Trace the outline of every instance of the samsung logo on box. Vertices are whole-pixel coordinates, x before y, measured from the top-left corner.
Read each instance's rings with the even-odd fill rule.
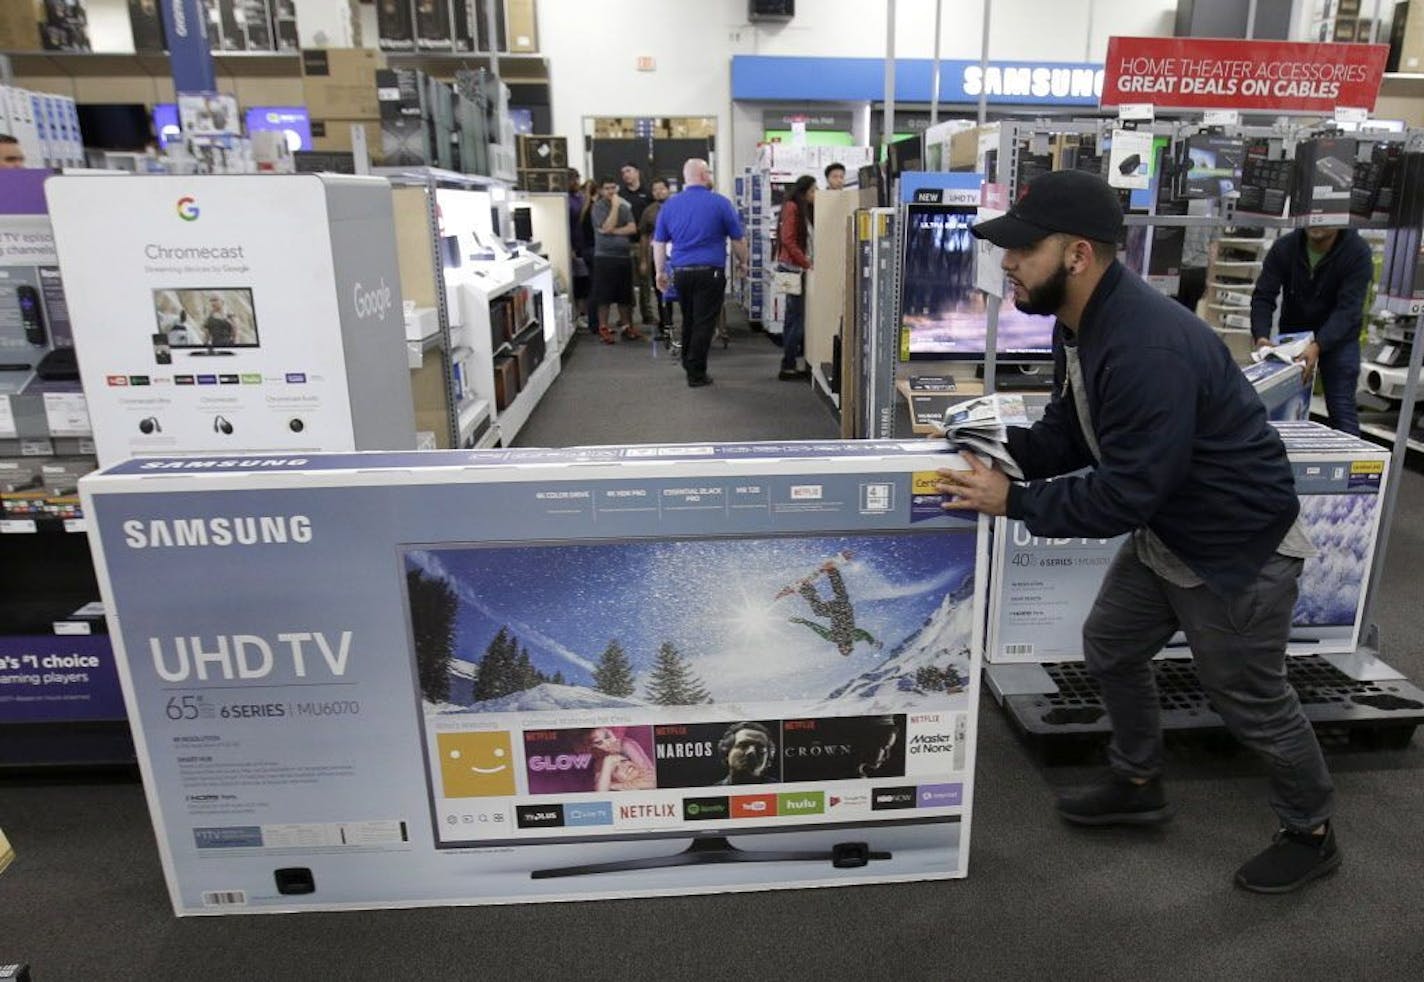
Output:
[[[130,549],[177,547],[310,543],[313,533],[310,519],[303,515],[169,520],[130,520],[123,523],[125,542]]]
[[[246,468],[302,467],[308,464],[309,460],[305,458],[229,458],[231,459],[176,461],[155,461],[142,463],[139,469],[148,470],[196,470]]]

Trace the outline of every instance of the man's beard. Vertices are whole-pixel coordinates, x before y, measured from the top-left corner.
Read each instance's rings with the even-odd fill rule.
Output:
[[[1063,305],[1066,294],[1066,288],[1069,272],[1066,264],[1061,264],[1058,270],[1044,282],[1036,287],[1028,289],[1028,296],[1021,301],[1016,297],[1014,301],[1015,305],[1021,312],[1034,315],[1054,315]]]

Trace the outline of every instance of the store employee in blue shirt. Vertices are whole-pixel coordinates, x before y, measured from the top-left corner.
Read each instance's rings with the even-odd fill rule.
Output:
[[[711,174],[706,160],[688,159],[683,168],[684,190],[666,201],[659,212],[653,236],[653,252],[658,290],[667,291],[670,282],[675,284],[682,311],[682,361],[689,387],[701,387],[713,382],[707,371],[707,358],[726,290],[726,247],[729,240],[740,271],[747,272],[748,252],[741,223],[730,201],[711,190]]]

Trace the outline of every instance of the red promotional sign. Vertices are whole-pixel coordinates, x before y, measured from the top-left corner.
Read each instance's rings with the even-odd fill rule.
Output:
[[[1145,102],[1161,107],[1255,110],[1278,113],[1303,112],[1332,113],[1338,107],[1374,109],[1389,49],[1384,45],[1210,39],[1113,37],[1109,39],[1101,101],[1102,107]]]

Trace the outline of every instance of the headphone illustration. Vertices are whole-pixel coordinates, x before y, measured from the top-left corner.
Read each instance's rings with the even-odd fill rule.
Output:
[[[234,428],[231,422],[227,420],[224,416],[219,415],[215,417],[213,427],[215,431],[228,435],[232,434]]]
[[[141,432],[146,435],[154,433],[162,433],[162,428],[156,416],[151,416],[143,419],[139,422],[138,426]]]

